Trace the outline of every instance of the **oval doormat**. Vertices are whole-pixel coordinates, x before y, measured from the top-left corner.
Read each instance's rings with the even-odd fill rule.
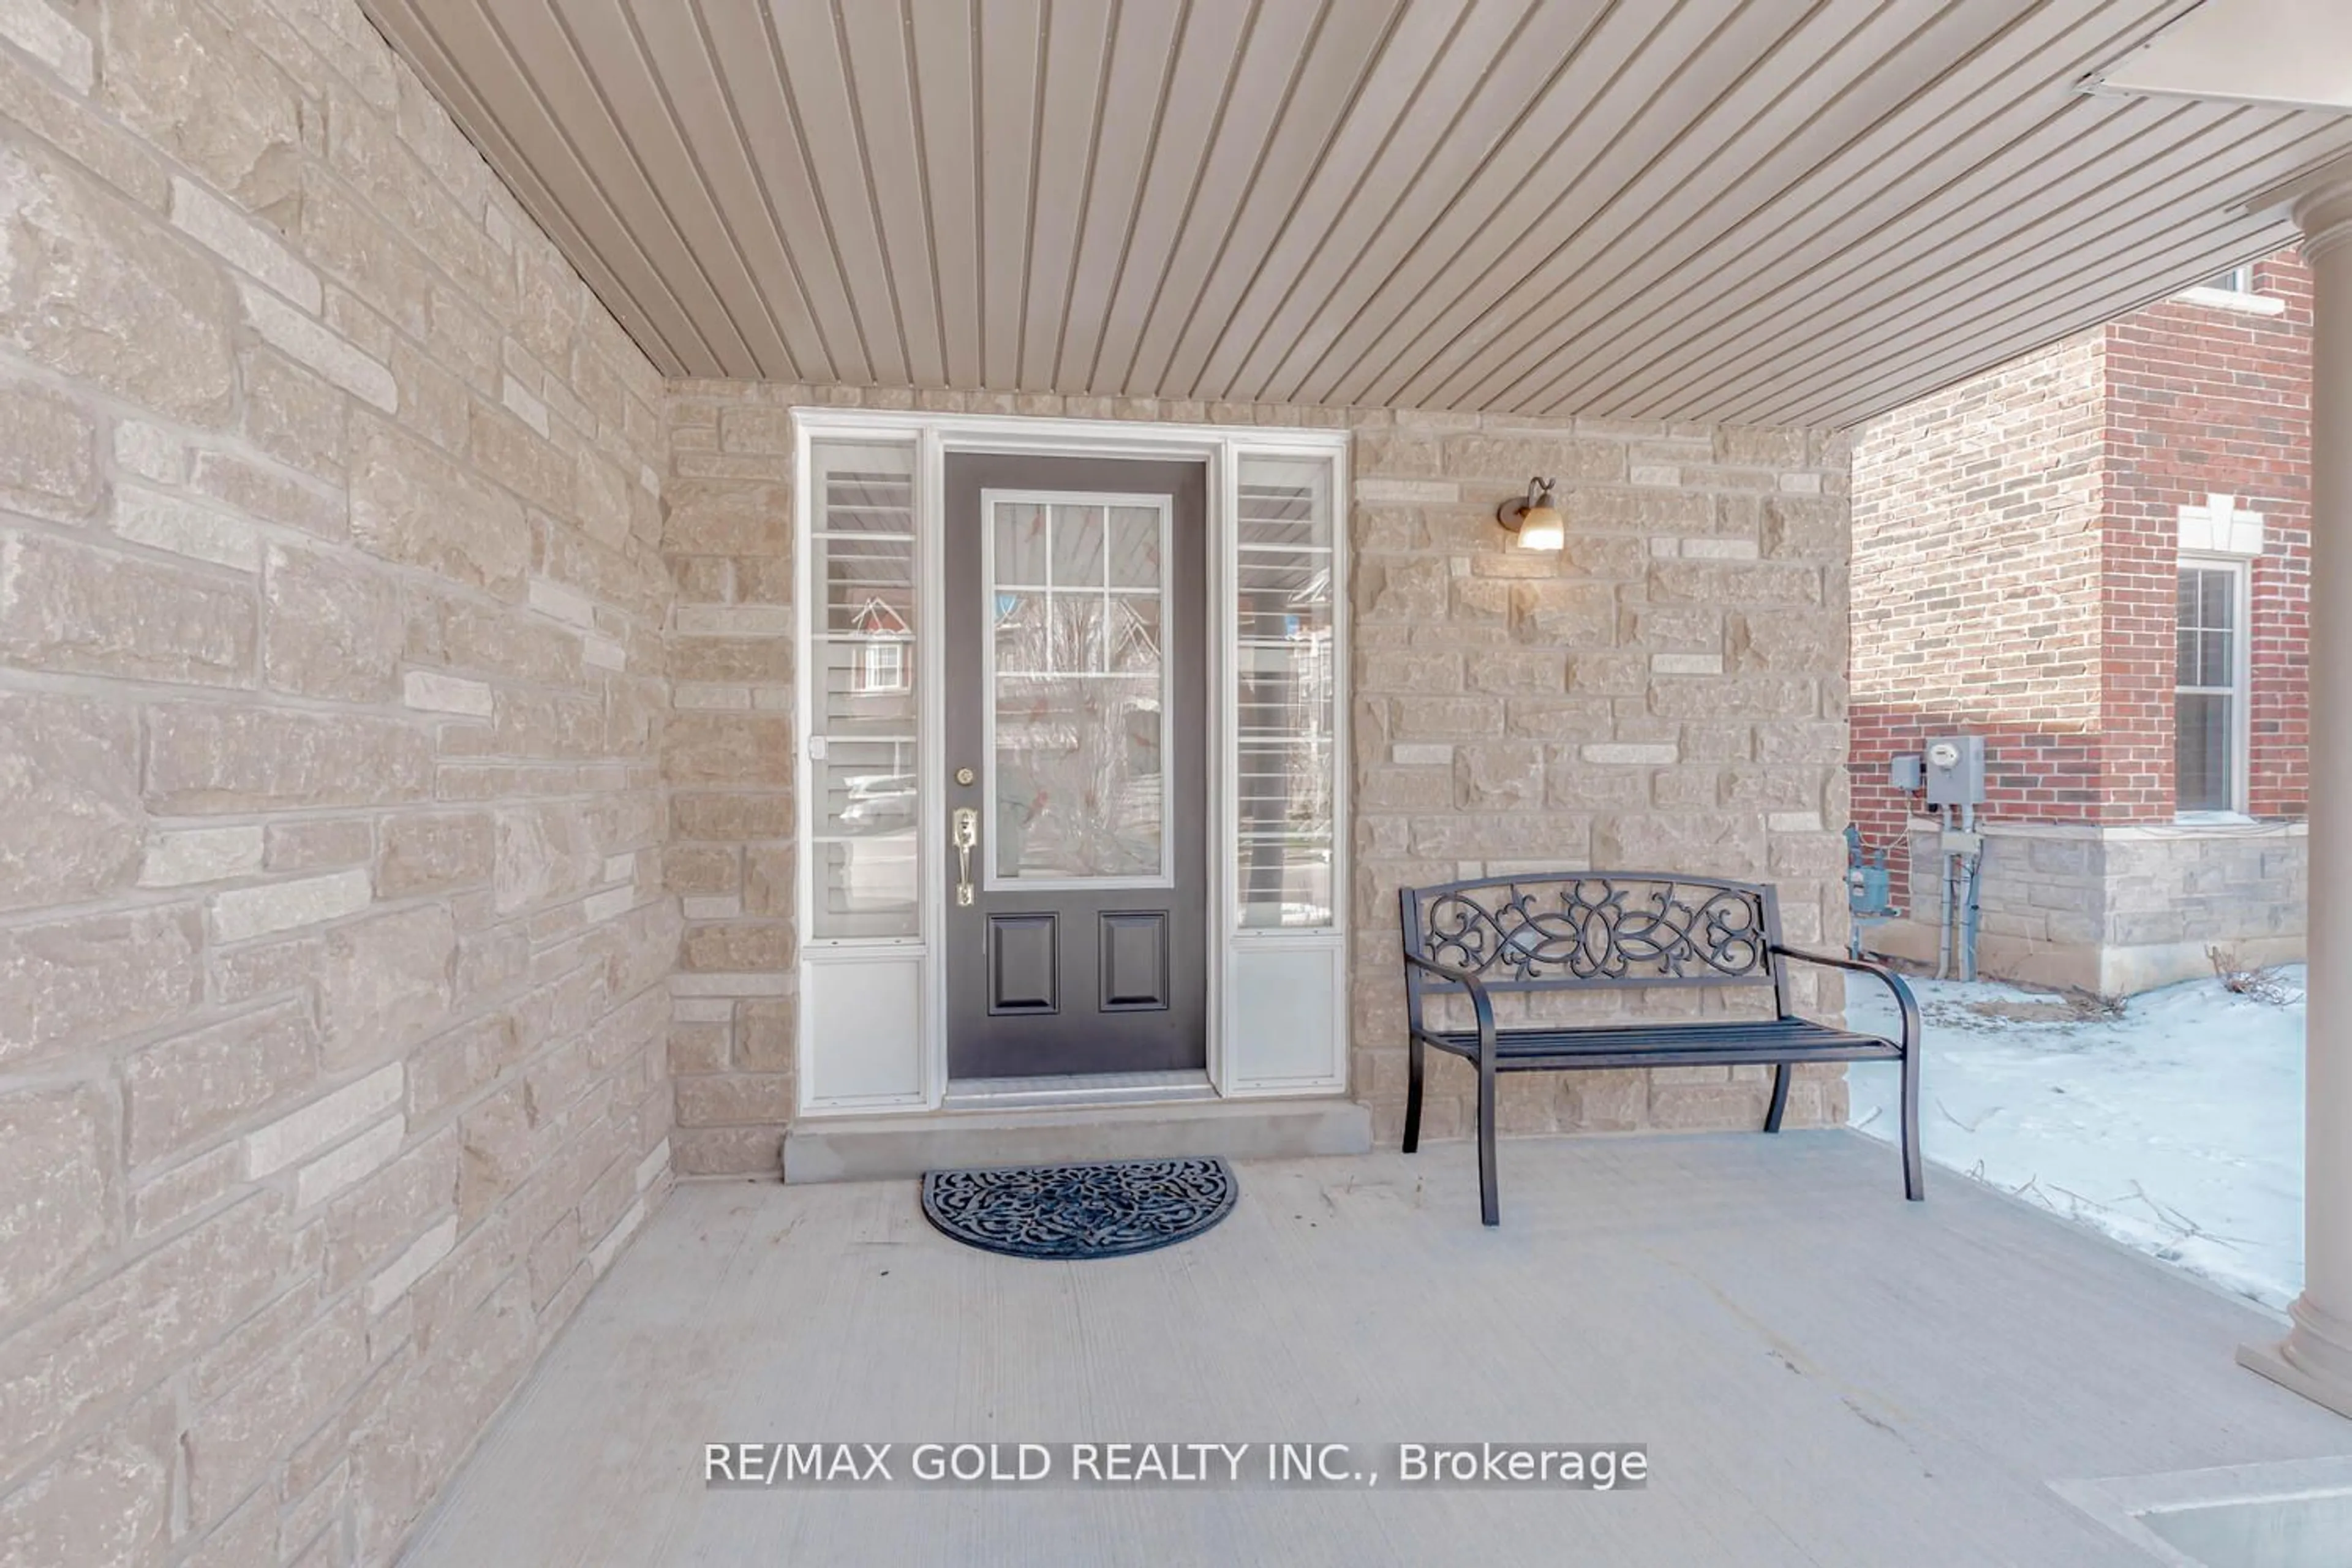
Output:
[[[922,1206],[926,1215],[941,1233],[974,1247],[1018,1258],[1061,1259],[1115,1258],[1158,1249],[1210,1229],[1230,1213],[1238,1193],[1234,1176],[1223,1159],[1211,1157],[929,1172],[923,1176]]]

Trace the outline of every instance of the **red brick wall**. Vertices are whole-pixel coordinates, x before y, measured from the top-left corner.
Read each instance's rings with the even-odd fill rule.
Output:
[[[2301,816],[2307,795],[2305,689],[2308,623],[2310,279],[2295,251],[2255,264],[2254,291],[2286,303],[2281,314],[2259,314],[2219,305],[2175,300],[2135,313],[2104,328],[2107,370],[2105,574],[2109,817],[2116,820],[2171,816],[2173,633],[2179,510],[2220,491],[2265,517],[2265,552],[2252,568],[2250,809],[2256,816]]]
[[[2254,816],[2301,816],[2306,796],[2304,719],[2307,614],[2310,284],[2294,251],[2256,264],[2253,290],[2286,302],[2279,314],[2183,300],[2168,301],[1897,410],[1858,432],[1853,468],[1853,816],[1873,846],[1896,841],[1911,803],[1885,786],[1886,759],[1938,732],[1988,736],[1989,816],[1999,820],[2129,822],[2173,816],[2172,694],[2179,510],[2226,492],[2265,517],[2265,554],[2253,564],[2250,802]]]
[[[1860,433],[1854,455],[1851,752],[1853,819],[1872,847],[1900,843],[1909,804],[1885,783],[1892,753],[1920,749],[1928,733],[1980,733],[1988,738],[1990,810],[2013,819],[2084,819],[2098,803],[2101,620],[2096,595],[2104,344],[2095,335],[2078,338],[1924,399],[1875,421]],[[1906,902],[1904,855],[1891,857],[1897,902]]]

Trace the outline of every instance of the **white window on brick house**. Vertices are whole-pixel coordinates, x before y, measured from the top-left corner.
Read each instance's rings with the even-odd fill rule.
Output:
[[[2242,559],[2182,557],[2178,595],[2176,698],[2176,812],[2184,816],[2243,813],[2246,809],[2248,567]]]
[[[2241,263],[2205,279],[2184,289],[2176,297],[2184,302],[2247,313],[2268,315],[2283,314],[2286,304],[2283,299],[2256,292],[2253,263]]]

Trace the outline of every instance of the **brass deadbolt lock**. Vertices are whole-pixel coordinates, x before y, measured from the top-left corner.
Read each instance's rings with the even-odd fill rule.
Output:
[[[975,774],[973,770],[968,766],[957,769],[953,778],[959,785],[970,786],[975,782]]]

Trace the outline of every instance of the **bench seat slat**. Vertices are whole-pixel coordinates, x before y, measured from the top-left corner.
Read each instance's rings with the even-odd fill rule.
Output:
[[[1775,1064],[1788,1062],[1901,1059],[1901,1047],[1893,1042],[1801,1018],[1686,1024],[1591,1026],[1507,1030],[1496,1033],[1497,1070],[1532,1070],[1549,1067],[1578,1068]],[[1420,1036],[1433,1047],[1475,1060],[1479,1046],[1476,1031],[1423,1031]]]

